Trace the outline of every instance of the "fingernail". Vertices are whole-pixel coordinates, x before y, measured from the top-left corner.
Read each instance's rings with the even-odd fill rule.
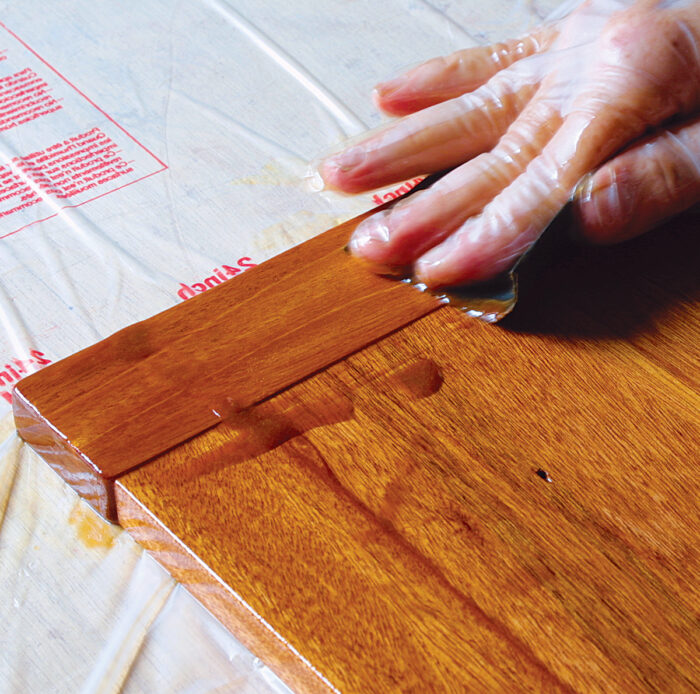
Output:
[[[428,252],[419,259],[414,265],[414,275],[417,280],[431,288],[435,283],[433,279],[436,269],[439,273],[439,268],[443,263],[445,259],[445,255],[441,253],[434,253]]]
[[[366,150],[360,146],[354,146],[330,158],[328,162],[337,167],[343,172],[346,172],[360,165],[366,159]]]
[[[379,83],[375,86],[375,91],[379,96],[384,97],[390,96],[404,86],[408,80],[407,76],[404,74],[395,78]]]
[[[414,264],[414,274],[418,280],[425,283],[429,288],[433,289],[453,283],[453,276],[455,269],[452,265],[451,261],[459,245],[463,234],[458,231],[451,235],[441,243],[422,255]]]
[[[585,203],[590,200],[593,192],[593,187],[594,183],[592,174],[588,173],[581,179],[575,188],[571,197]]]
[[[388,244],[390,237],[390,232],[386,221],[387,217],[386,212],[380,212],[365,220],[358,225],[353,234],[349,243],[349,247],[352,252],[361,255],[370,247]]]
[[[633,187],[625,183],[627,179],[624,170],[609,165],[603,167],[590,177],[580,192],[579,197],[579,215],[583,217],[583,224],[591,229],[602,230],[611,230],[627,224],[632,217],[637,202]]]

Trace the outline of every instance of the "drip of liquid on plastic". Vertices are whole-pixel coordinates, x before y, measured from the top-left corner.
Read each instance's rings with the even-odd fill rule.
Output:
[[[104,519],[97,515],[94,510],[82,501],[77,501],[67,521],[74,528],[78,538],[87,548],[107,550],[112,546],[120,530],[106,523]]]

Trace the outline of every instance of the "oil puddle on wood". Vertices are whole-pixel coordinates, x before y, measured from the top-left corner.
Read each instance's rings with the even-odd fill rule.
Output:
[[[354,417],[356,394],[349,390],[327,393],[321,398],[290,400],[282,406],[269,401],[250,407],[239,407],[231,397],[211,408],[221,419],[221,423],[208,432],[205,443],[196,437],[185,443],[189,465],[180,472],[185,480],[191,480],[205,474],[214,473],[233,464],[240,464],[258,457],[317,428],[349,421]],[[361,390],[371,389],[386,395],[393,393],[402,400],[415,400],[428,397],[440,390],[443,380],[441,369],[430,359],[417,359],[399,367],[386,375],[375,378],[360,386]]]
[[[438,365],[430,359],[422,358],[396,369],[386,378],[385,384],[401,393],[405,396],[412,399],[421,399],[435,394],[440,388],[444,380],[442,372]]]

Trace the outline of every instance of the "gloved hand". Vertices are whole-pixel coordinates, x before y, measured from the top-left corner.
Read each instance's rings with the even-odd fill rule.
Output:
[[[328,187],[351,193],[376,188],[438,170],[457,167],[429,189],[367,219],[357,229],[349,246],[354,254],[378,266],[412,268],[415,278],[433,288],[484,280],[510,268],[573,196],[583,235],[596,242],[614,242],[641,233],[663,219],[700,201],[700,117],[700,53],[700,0],[587,0],[566,5],[550,22],[522,39],[463,51],[424,64],[376,88],[376,102],[385,112],[402,117],[354,146],[321,162],[320,173]]]

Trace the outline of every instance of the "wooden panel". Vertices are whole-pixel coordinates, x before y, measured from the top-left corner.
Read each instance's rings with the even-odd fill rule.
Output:
[[[123,332],[21,382],[14,403],[19,432],[102,513],[118,520],[235,633],[300,692],[491,691],[681,692],[698,690],[700,576],[698,493],[700,323],[698,319],[697,233],[688,219],[618,249],[581,250],[556,259],[552,267],[524,269],[522,302],[501,329],[482,325],[397,282],[374,277],[341,250],[354,224],[339,227],[222,286]]]
[[[15,389],[16,422],[20,435],[44,455],[50,455],[54,466],[71,484],[92,485],[91,501],[100,512],[109,516],[112,505],[109,480],[217,423],[227,411],[247,407],[438,307],[437,300],[394,281],[376,276],[349,258],[343,248],[361,216],[286,252],[234,279],[150,319],[124,329],[105,340],[22,380]]]
[[[116,495],[120,522],[246,643],[300,691],[386,692],[470,691],[688,692],[697,690],[700,647],[697,617],[698,591],[698,395],[625,341],[511,332],[478,324],[444,307],[256,407],[231,415],[226,421],[118,480]]]

